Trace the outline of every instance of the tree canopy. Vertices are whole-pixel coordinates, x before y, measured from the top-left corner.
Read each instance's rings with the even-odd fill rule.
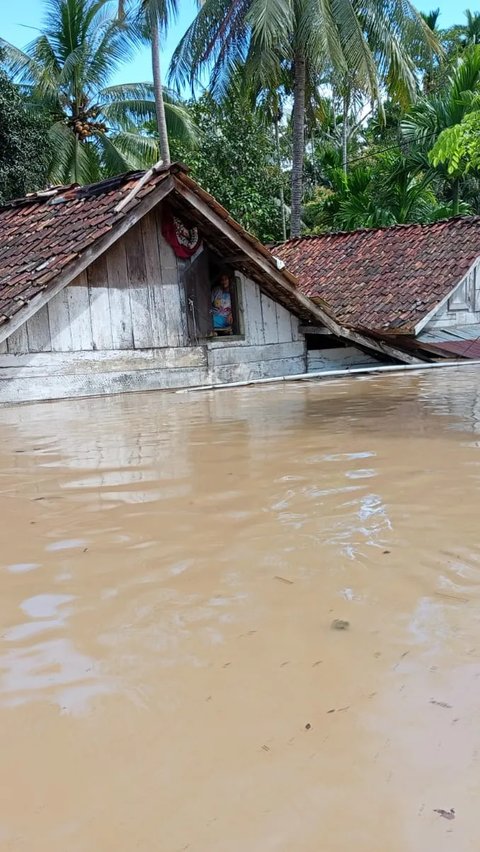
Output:
[[[28,104],[19,92],[17,87],[0,70],[0,202],[16,197],[22,197],[27,193],[42,187],[47,183],[48,169],[51,152],[47,136],[48,132],[48,121],[46,115],[31,112],[28,108]]]
[[[196,102],[190,103],[189,110],[199,133],[198,144],[193,150],[178,141],[173,147],[174,156],[189,165],[193,177],[224,206],[235,219],[265,242],[280,240],[282,236],[281,225],[280,188],[285,179],[276,162],[273,136],[261,113],[248,109],[248,103],[240,97],[226,99],[220,104],[209,94],[205,94]]]
[[[206,0],[175,51],[169,77],[175,88],[165,88],[160,71],[163,39],[177,12],[177,0],[43,0],[45,19],[42,33],[24,50],[0,40],[4,52],[0,82],[0,193],[4,199],[48,183],[87,182],[134,168],[147,168],[160,158],[183,160],[194,177],[248,229],[265,242],[283,238],[289,217],[293,234],[438,219],[443,216],[480,211],[480,13],[468,10],[453,27],[443,28],[438,8],[421,15],[412,3],[390,0],[333,4],[326,0]],[[151,46],[153,82],[128,83],[128,63],[142,43]],[[111,82],[123,68],[125,82]],[[190,100],[185,100],[187,82],[191,89]]]

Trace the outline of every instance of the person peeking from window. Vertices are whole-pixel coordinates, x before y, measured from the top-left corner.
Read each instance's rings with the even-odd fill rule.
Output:
[[[233,320],[231,290],[230,279],[228,273],[223,273],[219,276],[218,283],[212,287],[212,307],[213,329],[214,333],[219,333],[232,334],[233,326]]]

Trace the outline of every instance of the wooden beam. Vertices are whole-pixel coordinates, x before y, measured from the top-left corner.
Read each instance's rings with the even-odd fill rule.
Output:
[[[114,226],[110,232],[89,247],[73,261],[56,277],[55,282],[29,301],[26,307],[20,310],[9,320],[0,326],[0,343],[11,335],[41,308],[115,243],[134,225],[164,198],[171,192],[174,186],[173,178],[169,176],[136,207]]]
[[[271,262],[260,254],[245,236],[241,235],[213,210],[198,196],[179,181],[175,181],[175,189],[177,194],[183,198],[196,209],[230,241],[238,245],[249,259],[305,310],[315,317],[334,334],[340,338],[350,341],[366,348],[378,351],[404,363],[423,363],[422,360],[406,353],[390,345],[342,327],[320,307],[297,290],[276,267],[273,255]]]
[[[299,331],[303,334],[314,335],[330,335],[333,333],[325,327],[317,326],[313,326],[303,325],[299,327]]]

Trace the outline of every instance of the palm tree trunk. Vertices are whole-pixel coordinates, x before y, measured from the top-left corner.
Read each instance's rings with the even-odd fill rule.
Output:
[[[348,140],[349,130],[348,125],[349,99],[348,92],[345,92],[343,96],[342,107],[342,168],[345,175],[347,174],[348,168]]]
[[[283,241],[286,241],[287,237],[286,228],[285,201],[284,195],[283,178],[281,164],[280,139],[279,138],[279,126],[278,128],[279,119],[277,114],[274,119],[275,139],[275,143],[279,182],[279,197],[281,208],[282,231]]]
[[[170,164],[170,151],[166,123],[160,61],[160,33],[158,17],[154,12],[151,16],[151,42],[153,79],[155,103],[160,152],[163,163],[166,166]]]
[[[457,216],[459,214],[460,196],[460,183],[458,178],[456,178],[453,183],[452,192],[452,211],[454,216]]]
[[[294,60],[294,76],[293,134],[292,177],[291,181],[292,191],[290,236],[295,237],[300,236],[301,230],[302,201],[303,197],[303,170],[305,146],[305,100],[306,78],[306,61],[302,48],[298,48],[295,53]]]
[[[80,143],[78,135],[75,132],[74,156],[73,164],[74,168],[74,183],[82,183],[79,179],[78,156],[79,152],[78,147]]]

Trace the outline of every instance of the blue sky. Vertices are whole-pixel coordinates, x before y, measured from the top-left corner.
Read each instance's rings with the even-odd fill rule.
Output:
[[[0,0],[0,36],[18,47],[23,48],[38,35],[38,29],[41,25],[45,5],[43,0]],[[172,53],[182,35],[186,30],[196,14],[197,8],[195,0],[179,0],[180,13],[176,23],[171,27],[166,37],[163,52],[163,62],[164,74],[168,67]],[[136,82],[151,79],[151,67],[148,49],[140,50],[128,64],[122,66],[114,82]]]
[[[44,3],[40,0],[0,0],[2,7],[0,21],[0,36],[20,47],[25,47],[37,34],[35,28],[40,28]],[[164,71],[168,66],[173,50],[195,15],[197,6],[194,0],[180,0],[179,4],[181,11],[176,24],[172,26],[165,40],[163,56]],[[464,8],[470,7],[474,11],[478,6],[478,0],[460,5],[451,0],[417,0],[417,5],[421,10],[428,11],[438,6],[441,10],[440,26],[445,27],[461,22]],[[151,79],[150,62],[148,50],[143,49],[127,64],[121,67],[116,82],[135,82]]]

